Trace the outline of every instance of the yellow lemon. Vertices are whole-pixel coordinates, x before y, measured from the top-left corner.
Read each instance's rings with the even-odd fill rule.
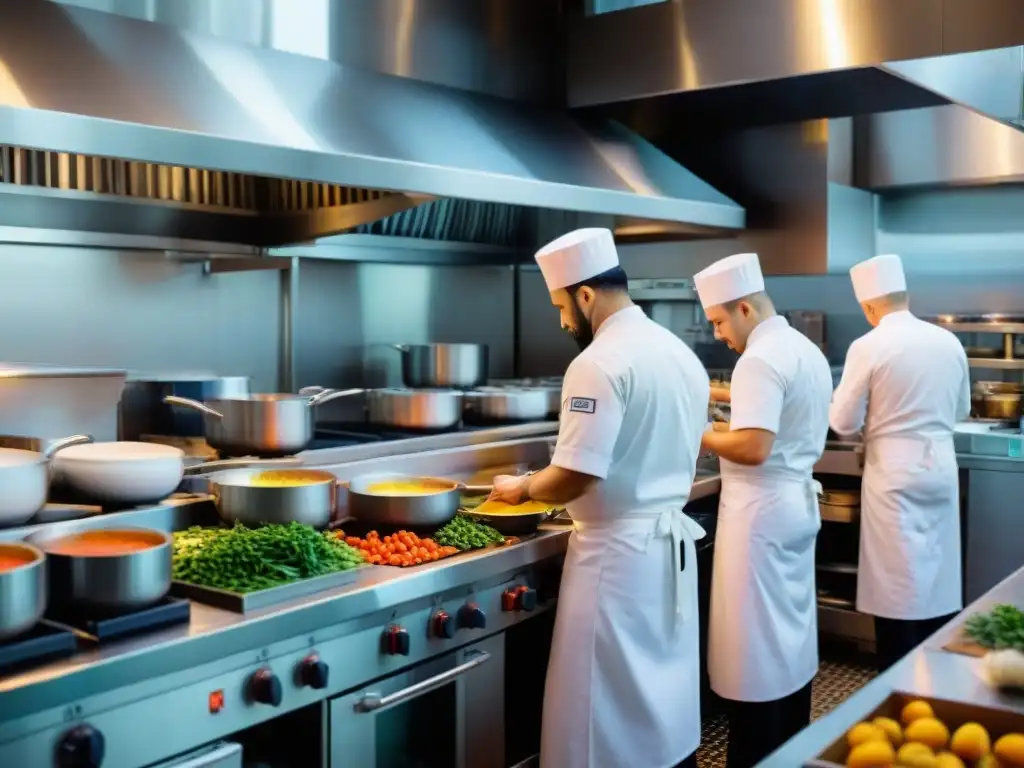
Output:
[[[906,743],[898,751],[896,755],[897,766],[898,765],[904,768],[936,768],[937,764],[937,760],[931,749],[925,745],[920,743]]]
[[[975,768],[1002,768],[1001,764],[995,756],[990,753],[975,763]]]
[[[945,747],[949,740],[949,732],[947,727],[940,721],[932,717],[923,717],[914,720],[907,726],[904,732],[904,736],[907,742],[917,742],[926,745],[934,750],[939,750]]]
[[[869,741],[886,740],[886,734],[882,729],[872,723],[862,722],[852,727],[848,732],[846,736],[848,745],[852,748]]]
[[[969,762],[977,761],[991,750],[991,739],[986,729],[978,723],[971,722],[961,726],[954,732],[950,744],[950,750],[958,756]]]
[[[965,763],[957,756],[949,752],[941,752],[936,757],[936,768],[965,768]]]
[[[886,717],[876,717],[871,724],[882,730],[890,743],[895,747],[899,747],[903,742],[903,734],[901,726],[896,720]]]
[[[892,746],[884,738],[880,740],[870,740],[862,743],[852,749],[846,761],[847,768],[892,768],[895,757]]]
[[[934,713],[932,708],[928,702],[921,700],[915,700],[908,703],[903,709],[901,714],[901,718],[904,724],[907,725],[918,719],[928,717],[933,717]]]
[[[1000,737],[995,743],[993,750],[996,757],[1009,768],[1019,768],[1024,767],[1024,735],[1017,733],[1012,733]]]

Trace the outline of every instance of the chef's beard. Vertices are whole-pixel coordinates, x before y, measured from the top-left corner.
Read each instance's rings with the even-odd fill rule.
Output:
[[[584,350],[593,342],[594,334],[592,326],[583,314],[576,301],[575,297],[573,297],[572,308],[575,328],[568,331],[582,352]]]

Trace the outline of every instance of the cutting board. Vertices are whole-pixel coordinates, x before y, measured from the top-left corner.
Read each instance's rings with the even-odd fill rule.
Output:
[[[969,656],[979,658],[984,657],[989,651],[963,635],[949,642],[942,646],[945,651]]]

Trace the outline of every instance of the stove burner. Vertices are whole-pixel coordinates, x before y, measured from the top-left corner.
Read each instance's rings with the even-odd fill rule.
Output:
[[[0,643],[0,674],[8,672],[35,662],[71,655],[77,648],[77,640],[75,634],[68,629],[43,620],[27,632],[21,635]]]
[[[162,601],[153,606],[136,611],[103,618],[95,618],[77,614],[71,609],[60,607],[53,607],[47,614],[47,619],[57,624],[73,629],[90,640],[101,643],[170,625],[186,623],[190,620],[190,604],[188,600],[171,597],[165,597]]]

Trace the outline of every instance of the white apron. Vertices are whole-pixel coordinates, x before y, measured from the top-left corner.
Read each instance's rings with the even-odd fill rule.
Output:
[[[712,689],[726,699],[747,702],[773,701],[795,692],[811,681],[818,669],[815,540],[821,525],[817,497],[820,487],[810,476],[800,477],[775,469],[770,475],[746,478],[723,477],[716,533],[708,647],[709,678]]]
[[[935,618],[962,610],[961,553],[958,470],[952,438],[930,438],[922,436],[893,436],[870,439],[866,445],[861,497],[861,529],[857,589],[857,610],[870,615],[893,619],[916,620]]]
[[[670,768],[697,750],[700,738],[700,677],[695,540],[704,536],[703,529],[677,509],[658,512],[631,512],[614,521],[588,523],[575,518],[576,530],[571,535],[561,583],[552,649],[545,687],[540,768]],[[685,570],[680,571],[680,542],[685,547]]]

